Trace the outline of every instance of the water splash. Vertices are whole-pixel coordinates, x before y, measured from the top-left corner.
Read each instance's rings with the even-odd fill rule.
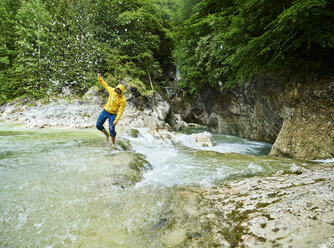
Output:
[[[249,162],[252,160],[256,160],[256,158],[248,158],[243,161],[235,160],[235,157],[229,158],[229,155],[220,156],[227,153],[240,153],[257,155],[262,153],[258,149],[266,149],[268,144],[250,141],[231,136],[219,136],[218,141],[216,146],[208,147],[204,147],[196,141],[193,135],[187,134],[174,133],[165,131],[158,132],[147,129],[139,129],[139,134],[135,138],[126,133],[125,137],[130,140],[133,148],[137,152],[143,154],[152,166],[152,170],[145,173],[143,181],[137,183],[136,187],[140,188],[148,185],[156,187],[171,187],[175,185],[195,185],[210,186],[214,185],[221,180],[231,177],[240,176],[238,177],[274,172],[267,162],[259,164]]]
[[[181,187],[203,185],[215,185],[224,179],[269,173],[291,165],[265,158],[236,154],[227,154],[201,148],[195,149],[196,145],[188,136],[166,133],[162,136],[156,137],[147,130],[141,130],[138,137],[134,138],[124,135],[130,142],[131,146],[128,153],[123,151],[112,151],[105,145],[103,135],[94,129],[75,130],[54,128],[42,129],[28,129],[18,126],[10,126],[0,123],[0,178],[0,243],[7,247],[161,247],[163,242],[161,238],[169,224],[176,221],[172,213],[178,211],[174,193]],[[116,168],[122,168],[123,163],[127,163],[127,154],[132,157],[135,152],[143,154],[153,169],[145,172],[142,180],[133,187],[122,188],[112,182],[119,173]],[[182,144],[175,146],[176,141],[172,136],[181,137]]]

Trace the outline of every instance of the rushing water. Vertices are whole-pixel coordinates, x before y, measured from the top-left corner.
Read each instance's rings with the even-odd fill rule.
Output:
[[[125,144],[130,142],[130,153],[142,153],[153,168],[144,172],[143,179],[132,187],[125,188],[114,185],[110,179],[115,167],[125,161],[112,159],[118,151],[111,150],[104,142],[103,134],[94,129],[77,130],[56,128],[38,129],[28,129],[18,125],[0,124],[0,247],[166,247],[162,238],[166,220],[176,211],[173,201],[174,193],[178,187],[195,186],[212,186],[226,179],[265,174],[269,174],[292,165],[288,163],[279,163],[266,158],[232,154],[226,152],[263,156],[270,150],[270,145],[246,140],[231,136],[213,135],[218,145],[210,148],[199,147],[187,133],[174,135],[180,142],[181,146],[176,146],[169,140],[156,139],[148,130],[142,129],[136,139],[121,130],[119,139]]]

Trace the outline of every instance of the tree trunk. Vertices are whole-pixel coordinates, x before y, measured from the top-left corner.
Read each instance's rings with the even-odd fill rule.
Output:
[[[154,90],[153,85],[153,83],[150,76],[150,73],[148,73],[149,80],[151,85],[152,90]]]

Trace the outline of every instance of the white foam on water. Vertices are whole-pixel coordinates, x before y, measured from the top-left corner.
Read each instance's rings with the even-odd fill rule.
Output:
[[[227,177],[232,171],[233,170],[229,167],[226,166],[218,168],[217,172],[216,173],[216,177],[218,180],[222,180],[226,178],[227,178]]]
[[[253,154],[257,154],[259,149],[267,149],[271,147],[271,145],[261,142],[257,142],[239,138],[234,136],[224,135],[217,135],[215,136],[221,139],[215,141],[218,143],[214,146],[204,147],[199,143],[196,142],[194,136],[190,135],[172,132],[164,131],[158,133],[164,137],[169,137],[167,138],[162,138],[158,136],[151,133],[149,129],[142,128],[144,129],[138,129],[142,135],[136,139],[139,141],[146,141],[142,144],[145,146],[149,146],[154,149],[157,147],[174,147],[175,145],[179,145],[199,150],[214,151],[221,153],[230,153]]]
[[[140,187],[149,185],[154,186],[164,186],[170,187],[174,185],[193,185],[212,186],[216,181],[226,179],[230,174],[238,173],[231,168],[221,164],[213,158],[209,158],[199,161],[191,155],[187,154],[177,147],[180,145],[198,150],[214,151],[222,153],[232,152],[239,153],[246,153],[249,145],[246,141],[245,144],[233,143],[221,144],[220,142],[217,146],[209,147],[203,147],[197,143],[192,135],[182,134],[167,132],[161,132],[157,133],[148,129],[139,129],[140,134],[137,138],[127,137],[131,142],[132,146],[135,151],[144,155],[146,159],[152,166],[152,170],[147,171],[144,175],[144,179],[135,186]],[[262,172],[264,168],[255,164],[250,164],[246,170],[242,172],[242,174]],[[254,142],[253,146],[263,146],[264,143]],[[210,164],[215,166],[210,166]]]
[[[200,164],[188,155],[181,152],[173,143],[178,142],[175,140],[156,136],[147,129],[139,129],[141,135],[137,138],[126,137],[131,141],[132,146],[136,152],[143,154],[152,167],[152,170],[147,171],[144,175],[144,180],[136,184],[136,187],[143,187],[147,185],[170,187],[174,185],[187,185],[194,184],[208,185],[212,183],[210,173],[202,173],[203,169]],[[162,136],[165,134],[172,138],[172,133],[164,132]],[[187,142],[192,142],[190,138]],[[185,138],[189,138],[186,135]]]
[[[183,146],[199,150],[214,151],[221,153],[231,153],[252,154],[256,154],[258,151],[258,149],[267,148],[271,146],[265,143],[252,141],[232,136],[226,135],[216,135],[212,138],[218,137],[216,138],[224,138],[224,141],[216,140],[216,145],[212,146],[204,147],[200,144],[196,142],[195,138],[191,135],[174,133],[169,133],[171,139],[174,144],[180,144]]]
[[[262,172],[263,170],[263,168],[261,166],[254,163],[250,163],[247,168],[247,170],[248,170],[253,173]]]
[[[19,223],[17,227],[19,229],[27,223],[27,219],[28,215],[27,213],[20,213],[18,217],[18,221]]]
[[[45,218],[43,218],[42,222],[38,223],[36,223],[33,225],[36,229],[40,229],[40,227],[44,224]]]
[[[334,162],[334,158],[330,158],[332,159],[317,160],[313,160],[311,161],[318,162],[326,163],[330,163]]]

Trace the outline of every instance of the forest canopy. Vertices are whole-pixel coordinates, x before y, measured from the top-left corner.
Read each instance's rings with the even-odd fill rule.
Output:
[[[163,86],[170,81],[175,81],[179,71],[179,84],[187,93],[195,94],[208,85],[215,87],[231,87],[237,83],[242,82],[257,74],[268,73],[317,73],[329,71],[333,68],[334,26],[334,2],[327,0],[285,0],[281,1],[263,0],[100,0],[1,0],[0,5],[0,92],[0,102],[5,102],[22,95],[27,95],[39,98],[68,91],[78,94],[84,94],[96,81],[96,73],[99,72],[106,76],[111,83],[121,82],[125,78],[130,78],[149,89],[155,87]]]
[[[334,26],[334,2],[322,0],[286,0],[282,1],[262,0],[205,0],[193,6],[191,17],[175,28],[175,32],[179,42],[176,46],[175,51],[176,64],[181,72],[181,86],[193,93],[197,92],[208,84],[214,87],[229,87],[248,79],[256,74],[271,73],[289,73],[303,74],[307,72],[314,73],[333,70]]]

